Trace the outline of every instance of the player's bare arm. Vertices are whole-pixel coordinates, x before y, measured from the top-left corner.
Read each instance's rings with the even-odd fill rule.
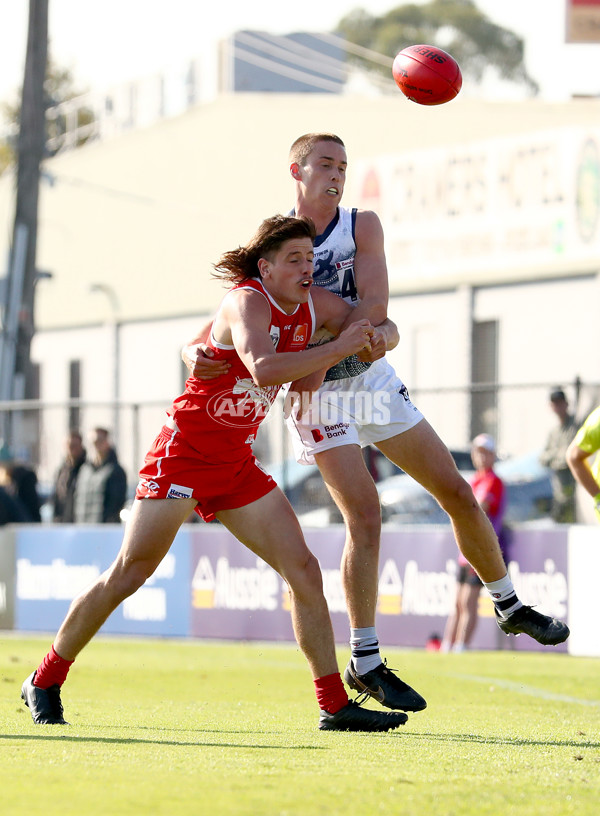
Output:
[[[325,329],[333,336],[337,336],[344,327],[355,321],[356,310],[339,297],[326,289],[321,288],[317,286],[312,286],[311,293],[315,313],[316,327],[315,331],[321,329]]]
[[[367,318],[375,326],[381,324],[387,317],[389,294],[388,274],[384,248],[384,233],[379,217],[373,211],[359,210],[356,217],[355,232],[356,251],[354,262],[355,281],[360,302],[356,308],[353,318]]]
[[[600,487],[595,480],[590,468],[589,461],[591,454],[585,451],[573,442],[568,446],[566,457],[567,463],[576,480],[586,491],[590,496],[595,497],[600,491]]]
[[[213,350],[206,344],[213,324],[213,319],[206,323],[195,337],[187,344],[182,348],[181,355],[183,361],[191,375],[196,378],[209,380],[215,378],[228,371],[230,367],[230,363],[223,360],[215,360],[211,359],[214,354]]]
[[[329,343],[299,352],[277,353],[269,333],[270,311],[264,297],[257,292],[242,290],[232,293],[226,300],[215,322],[213,333],[218,342],[233,345],[258,386],[279,385],[304,376],[323,367],[328,367],[369,345],[373,328],[367,320],[355,321]]]
[[[309,406],[313,396],[319,389],[324,381],[328,366],[326,366],[303,377],[297,378],[291,383],[284,405],[284,415],[287,419],[293,407],[297,402],[297,418],[301,418],[305,411]]]
[[[350,320],[367,318],[378,330],[372,339],[370,353],[360,353],[359,358],[365,362],[372,362],[383,357],[386,351],[395,347],[399,341],[398,331],[394,323],[387,318],[389,291],[388,275],[384,247],[384,235],[379,217],[373,211],[361,210],[357,212],[355,230],[356,251],[354,262],[355,283],[360,301],[351,316]]]

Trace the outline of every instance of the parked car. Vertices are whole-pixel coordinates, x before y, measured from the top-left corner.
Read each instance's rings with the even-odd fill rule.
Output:
[[[449,518],[436,501],[419,483],[391,462],[375,447],[362,449],[367,465],[375,480],[381,503],[383,521],[404,524],[449,524]],[[505,519],[508,524],[525,522],[550,517],[552,494],[549,471],[539,464],[539,450],[526,455],[498,461],[495,470],[504,481],[507,491],[507,507]],[[289,458],[286,462],[265,467],[287,496],[304,526],[323,527],[343,521],[340,513],[329,493],[316,465],[302,465]],[[467,480],[474,473],[470,452],[466,449],[450,449],[459,470]]]
[[[551,471],[540,464],[539,459],[541,451],[537,450],[522,456],[498,461],[495,467],[497,473],[505,483],[507,491],[507,507],[505,519],[508,524],[551,517],[552,494]]]
[[[298,514],[326,508],[328,511],[335,506],[325,486],[323,479],[317,466],[300,464],[294,459],[289,459],[284,462],[265,466],[265,470],[272,476],[283,491]]]
[[[390,463],[396,470],[395,474],[376,482],[381,504],[383,522],[390,521],[405,524],[449,524],[449,518],[431,494],[410,476]],[[473,466],[469,450],[459,449],[451,449],[450,451],[460,472],[468,479],[473,472]]]
[[[549,471],[539,464],[539,451],[534,451],[522,456],[498,461],[494,469],[505,483],[507,492],[507,502],[505,520],[507,524],[525,522],[549,517],[552,498],[552,491]],[[411,477],[404,473],[396,476],[392,476],[377,483],[377,488],[380,496],[383,520],[406,524],[415,523],[444,524],[449,523],[449,518],[429,493]],[[461,452],[460,460],[455,456],[458,467],[464,477],[468,480],[473,473],[473,467],[469,457],[469,466],[465,468],[466,462]]]

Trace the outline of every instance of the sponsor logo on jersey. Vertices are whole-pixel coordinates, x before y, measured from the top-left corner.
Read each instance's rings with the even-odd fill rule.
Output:
[[[402,386],[398,391],[399,395],[403,397],[406,402],[410,402],[410,398],[408,390],[406,386],[402,384]]]
[[[322,287],[329,288],[335,285],[338,280],[337,270],[335,268],[334,253],[330,250],[325,250],[321,252],[315,252],[313,260],[313,277],[316,284]]]
[[[138,484],[138,489],[144,489],[150,492],[157,492],[159,489],[159,485],[156,481],[149,479],[141,479]]]
[[[346,435],[349,428],[349,423],[340,422],[332,425],[325,425],[324,428],[327,438],[329,439]]]
[[[304,344],[308,341],[308,324],[304,323],[299,325],[295,328],[292,340],[292,345]]]
[[[271,481],[273,480],[269,473],[266,470],[262,463],[257,459],[255,459],[254,462],[255,466],[267,476],[268,476]]]
[[[192,498],[193,494],[193,489],[188,487],[175,484],[172,483],[167,494],[167,498]]]
[[[272,325],[270,328],[269,333],[273,343],[274,347],[277,348],[280,340],[280,330],[279,326]]]
[[[207,410],[210,416],[218,423],[230,427],[256,426],[265,419],[271,406],[275,399],[280,387],[277,385],[261,388],[250,378],[242,378],[237,380],[232,389],[227,389],[212,396],[208,403]]]
[[[315,442],[322,442],[325,438],[330,439],[347,435],[349,427],[349,423],[339,422],[339,423],[323,426],[323,430],[316,428],[311,430],[311,434]]]

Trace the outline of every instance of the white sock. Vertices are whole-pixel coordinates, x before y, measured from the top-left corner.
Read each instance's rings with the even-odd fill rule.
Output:
[[[357,674],[362,675],[377,667],[382,661],[379,651],[379,642],[377,636],[375,627],[368,627],[364,628],[352,628],[351,633],[350,642],[352,654],[352,663]]]
[[[492,582],[484,584],[491,597],[497,611],[501,618],[505,619],[516,610],[523,606],[522,602],[518,599],[508,572],[502,579]]]

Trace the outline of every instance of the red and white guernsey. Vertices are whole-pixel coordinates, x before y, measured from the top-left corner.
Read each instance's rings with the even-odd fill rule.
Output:
[[[259,426],[266,416],[280,389],[280,385],[258,387],[233,346],[219,344],[211,333],[208,344],[214,351],[214,360],[227,360],[231,365],[228,372],[212,380],[202,380],[192,377],[186,381],[185,392],[174,401],[170,412],[186,442],[197,451],[206,462],[236,463],[246,458]],[[251,289],[263,295],[269,304],[271,313],[269,332],[275,348],[278,353],[304,350],[315,329],[314,307],[310,295],[307,303],[299,304],[292,314],[287,314],[274,300],[258,278],[253,278],[232,288],[226,296],[241,289]]]

